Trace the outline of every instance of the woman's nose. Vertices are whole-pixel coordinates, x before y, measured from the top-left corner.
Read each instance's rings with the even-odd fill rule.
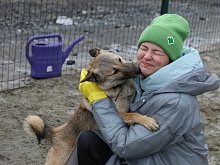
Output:
[[[144,55],[144,59],[152,59],[152,52],[148,51],[146,51]]]

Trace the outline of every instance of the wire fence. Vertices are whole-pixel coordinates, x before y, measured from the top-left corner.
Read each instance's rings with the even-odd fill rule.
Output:
[[[84,67],[88,62],[90,58],[88,54],[88,50],[94,47],[98,47],[112,50],[123,56],[127,59],[132,60],[137,49],[136,44],[138,37],[143,29],[147,26],[154,17],[159,15],[161,11],[161,1],[149,0],[137,0],[135,1],[129,0],[42,0],[38,1],[34,0],[0,0],[0,91],[24,86],[33,80],[31,75],[32,67],[25,54],[32,56],[34,49],[31,44],[27,52],[26,47],[29,39],[34,36],[39,36],[51,34],[60,34],[62,39],[60,43],[62,47],[62,52],[76,39],[83,35],[85,38],[74,46],[72,50],[64,60],[62,66],[62,74],[73,74],[78,70]],[[181,15],[189,21],[191,28],[190,38],[186,41],[186,45],[195,47],[202,51],[212,51],[220,41],[220,4],[219,0],[169,0],[168,13],[176,13]],[[56,41],[50,38],[32,41],[38,42],[38,46],[44,42],[55,43]],[[47,72],[51,72],[51,68],[47,68]]]

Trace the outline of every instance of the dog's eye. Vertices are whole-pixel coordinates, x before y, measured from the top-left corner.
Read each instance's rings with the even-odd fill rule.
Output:
[[[119,57],[119,62],[122,63],[121,57],[120,59]]]
[[[113,74],[117,74],[118,73],[119,69],[115,68],[113,68]]]

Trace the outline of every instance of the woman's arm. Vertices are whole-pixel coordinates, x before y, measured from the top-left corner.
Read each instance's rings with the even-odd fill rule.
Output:
[[[93,115],[104,138],[111,148],[113,152],[121,157],[126,159],[130,159],[144,157],[159,151],[165,148],[179,140],[179,131],[183,131],[188,128],[183,128],[184,123],[186,123],[188,119],[187,110],[187,103],[184,101],[180,101],[181,99],[180,94],[177,95],[180,97],[172,98],[172,103],[176,103],[171,106],[170,104],[162,105],[160,110],[158,110],[156,115],[158,121],[160,125],[160,129],[155,132],[151,132],[141,125],[135,124],[129,127],[127,127],[123,120],[119,115],[114,104],[111,99],[108,98],[95,102],[93,106]],[[185,104],[182,103],[185,102]]]

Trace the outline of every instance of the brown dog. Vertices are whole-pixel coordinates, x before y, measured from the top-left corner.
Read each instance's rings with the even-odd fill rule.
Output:
[[[96,48],[89,51],[90,55],[94,57],[90,62],[87,67],[88,74],[86,76],[81,82],[86,81],[91,81],[96,82],[101,89],[105,91],[108,97],[112,98],[115,103],[116,107],[126,124],[130,125],[136,123],[140,124],[144,126],[149,130],[156,131],[159,127],[156,121],[152,118],[136,113],[127,113],[129,107],[129,103],[131,103],[134,97],[135,92],[133,84],[132,78],[136,77],[139,73],[139,68],[135,65],[133,63],[129,63],[120,56],[105,50]],[[43,120],[38,116],[29,116],[25,118],[24,125],[26,132],[32,135],[37,136],[39,143],[42,138],[50,139],[51,143],[51,147],[48,153],[46,163],[48,165],[63,165],[67,159],[75,144],[78,136],[81,131],[92,130],[97,129],[96,124],[91,112],[88,110],[91,110],[91,106],[85,98],[68,122],[63,125],[58,127],[52,128],[45,127]]]

